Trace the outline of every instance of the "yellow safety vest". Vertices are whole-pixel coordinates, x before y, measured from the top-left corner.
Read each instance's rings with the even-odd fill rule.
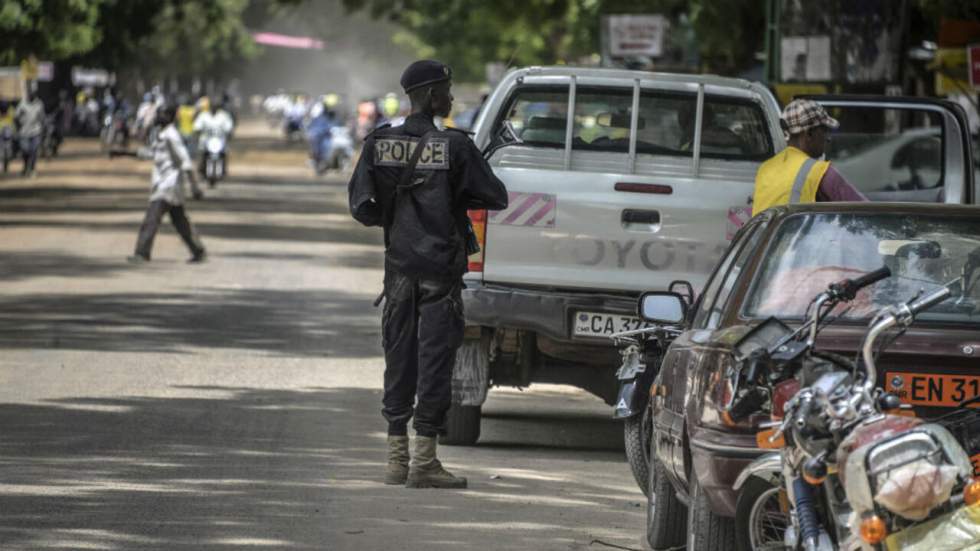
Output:
[[[830,161],[817,161],[799,149],[790,146],[762,164],[757,173],[753,201],[753,216],[773,206],[815,202],[820,182],[830,165]]]
[[[193,134],[193,127],[196,111],[195,107],[188,105],[180,105],[177,110],[176,116],[178,129],[181,134],[187,136]]]

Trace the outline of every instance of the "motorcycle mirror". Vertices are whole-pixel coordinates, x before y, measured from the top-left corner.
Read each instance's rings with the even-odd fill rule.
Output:
[[[683,322],[686,316],[686,303],[680,294],[672,292],[647,292],[640,297],[638,305],[638,314],[643,320],[654,323],[677,324]]]

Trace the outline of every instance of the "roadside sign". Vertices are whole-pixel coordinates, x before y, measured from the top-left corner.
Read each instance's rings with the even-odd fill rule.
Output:
[[[967,46],[967,73],[968,71],[970,85],[975,89],[980,89],[980,44],[974,44]]]
[[[661,57],[663,53],[664,38],[669,24],[666,18],[661,15],[609,15],[607,19],[609,42],[609,53],[613,56],[638,56]]]
[[[37,65],[36,80],[40,82],[49,82],[53,80],[54,76],[54,64],[51,62],[39,62]]]

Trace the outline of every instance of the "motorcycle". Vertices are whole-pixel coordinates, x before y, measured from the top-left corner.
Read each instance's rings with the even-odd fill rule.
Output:
[[[2,154],[2,164],[4,174],[8,171],[10,161],[13,160],[16,154],[16,141],[13,127],[8,125],[0,128],[0,154]]]
[[[620,350],[622,360],[616,375],[619,387],[612,418],[624,421],[624,446],[628,462],[635,480],[645,495],[649,495],[649,474],[650,440],[652,429],[648,405],[650,388],[660,368],[661,362],[669,346],[683,331],[681,325],[656,324],[646,327],[616,333],[609,336]],[[677,287],[684,287],[683,301],[689,305],[693,300],[693,289],[688,282],[674,281],[669,287],[671,294]]]
[[[735,484],[740,491],[737,510],[748,512],[739,535],[740,546],[747,540],[752,549],[855,550],[922,548],[948,542],[952,550],[980,544],[980,524],[964,527],[964,518],[980,518],[980,508],[973,514],[961,506],[980,503],[980,482],[973,480],[973,467],[962,444],[947,427],[956,423],[940,419],[927,422],[911,416],[898,397],[878,390],[875,358],[878,340],[892,327],[909,328],[917,314],[947,299],[958,284],[965,288],[971,276],[966,275],[929,294],[882,310],[872,321],[858,361],[813,349],[815,338],[829,313],[839,304],[852,301],[857,291],[891,275],[887,267],[855,280],[846,280],[832,285],[811,302],[812,318],[795,332],[776,320],[766,321],[735,345],[740,353],[739,366],[732,372],[733,394],[728,413],[738,419],[768,404],[772,419],[756,437],[760,447],[779,450],[752,463]],[[962,427],[964,415],[976,427],[980,419],[974,411],[960,410],[954,417]]]
[[[62,136],[57,126],[58,122],[55,115],[48,115],[46,118],[40,149],[41,156],[48,158],[52,158],[56,157],[62,141]]]
[[[291,114],[286,116],[283,128],[284,134],[287,141],[290,142],[300,139],[303,133],[304,120],[304,116],[292,115]]]
[[[321,175],[330,170],[347,170],[354,156],[353,141],[349,130],[345,127],[338,125],[314,137],[314,156],[313,160],[316,173]]]
[[[101,144],[103,151],[124,150],[128,147],[129,132],[128,125],[125,117],[117,113],[109,113],[104,117],[103,126],[101,133]]]
[[[210,135],[204,141],[204,157],[203,168],[204,176],[208,182],[210,188],[214,188],[219,180],[223,179],[226,173],[226,164],[227,160],[226,149],[226,138],[222,136]]]

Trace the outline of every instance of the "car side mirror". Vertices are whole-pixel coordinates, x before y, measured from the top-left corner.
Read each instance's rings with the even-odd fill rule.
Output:
[[[491,139],[482,153],[484,158],[488,159],[498,150],[509,145],[523,144],[524,142],[517,132],[510,120],[504,120],[499,128],[493,134]]]
[[[676,280],[671,282],[668,287],[668,291],[680,294],[685,299],[687,307],[695,303],[695,296],[693,287],[691,283],[685,280]]]
[[[686,319],[686,304],[683,297],[679,294],[671,292],[647,292],[640,297],[638,307],[638,314],[644,321],[665,324],[680,324]]]

